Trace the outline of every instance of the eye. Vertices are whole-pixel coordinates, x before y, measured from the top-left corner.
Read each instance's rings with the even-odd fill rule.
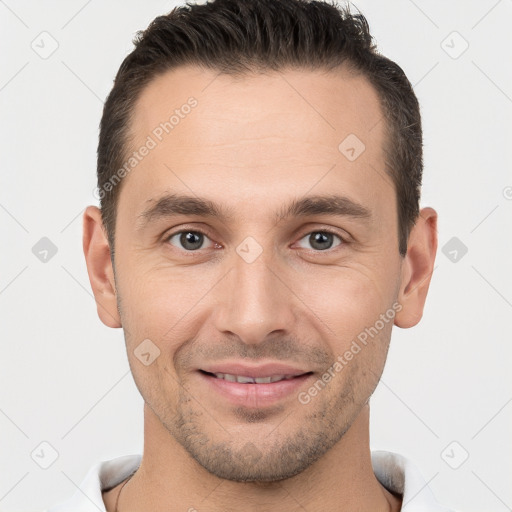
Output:
[[[170,244],[181,249],[191,252],[197,251],[199,249],[218,246],[209,239],[207,235],[200,231],[192,230],[183,230],[167,236],[166,239]],[[204,242],[209,240],[210,244],[208,247],[203,247]]]
[[[316,251],[325,251],[339,245],[344,241],[339,235],[332,233],[328,231],[313,231],[304,237],[299,241],[299,245],[302,241],[306,240],[306,244],[307,243],[311,244],[311,247]],[[340,241],[333,246],[336,238]],[[309,249],[309,247],[300,246],[306,249]]]

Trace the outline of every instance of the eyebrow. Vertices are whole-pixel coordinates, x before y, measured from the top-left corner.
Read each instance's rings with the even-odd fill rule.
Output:
[[[233,210],[217,204],[208,199],[186,195],[172,194],[167,194],[157,199],[150,199],[146,202],[151,204],[137,218],[136,230],[143,230],[149,223],[179,215],[184,215],[217,218],[224,222],[231,220],[236,216]],[[315,195],[297,199],[286,205],[274,216],[276,222],[293,217],[305,217],[317,215],[330,215],[342,217],[348,217],[361,220],[366,223],[371,223],[373,216],[371,210],[347,197],[340,195],[332,194],[330,195]]]

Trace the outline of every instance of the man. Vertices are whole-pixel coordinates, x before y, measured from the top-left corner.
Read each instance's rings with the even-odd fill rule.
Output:
[[[369,400],[383,372],[393,325],[409,329],[421,320],[437,249],[437,213],[431,207],[419,208],[422,167],[422,135],[418,101],[401,67],[376,52],[364,17],[326,3],[295,0],[217,0],[204,5],[186,5],[156,19],[135,41],[136,47],[122,64],[104,108],[98,151],[98,192],[102,209],[91,206],[85,210],[83,247],[100,320],[110,328],[123,328],[131,371],[144,401],[144,453],[98,464],[90,472],[71,501],[51,510],[160,511],[394,511],[402,510],[443,511],[411,462],[393,452],[369,452]]]

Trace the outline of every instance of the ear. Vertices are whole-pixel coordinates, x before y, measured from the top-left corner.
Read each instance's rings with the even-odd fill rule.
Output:
[[[97,310],[100,320],[109,327],[118,328],[122,326],[120,317],[117,306],[117,294],[115,286],[114,274],[111,259],[110,248],[108,244],[108,240],[105,234],[101,217],[101,212],[96,206],[88,206],[85,211],[83,217],[83,248],[90,282],[94,295],[97,306]]]
[[[421,320],[434,265],[438,242],[437,237],[437,213],[433,208],[427,207],[420,210],[418,218],[410,233],[409,237],[407,253],[402,264],[401,279],[397,301],[402,305],[402,309],[396,313],[394,322],[398,327],[407,328],[414,326]]]

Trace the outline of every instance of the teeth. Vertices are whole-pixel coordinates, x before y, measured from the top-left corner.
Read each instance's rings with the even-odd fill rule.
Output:
[[[251,377],[239,376],[235,376],[236,381],[239,383],[254,383],[255,381],[255,379]],[[226,377],[228,376],[227,374]]]
[[[277,375],[266,377],[262,377],[256,378],[245,376],[228,374],[218,373],[214,373],[215,376],[220,379],[226,380],[230,382],[247,383],[251,383],[264,384],[276,382],[283,380],[289,380],[295,377],[292,375]]]
[[[259,384],[269,383],[272,382],[272,377],[265,377],[263,378],[255,378],[255,382]]]

